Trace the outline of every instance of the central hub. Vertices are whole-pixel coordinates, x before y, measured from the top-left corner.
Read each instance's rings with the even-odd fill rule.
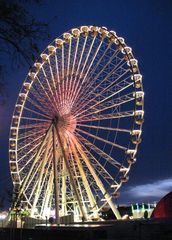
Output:
[[[56,121],[57,127],[61,134],[66,135],[67,133],[67,135],[71,134],[75,131],[76,127],[76,118],[72,115],[69,113],[67,114],[62,115],[64,116],[58,116],[56,117]]]

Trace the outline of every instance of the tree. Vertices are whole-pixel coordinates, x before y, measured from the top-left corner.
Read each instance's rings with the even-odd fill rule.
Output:
[[[22,1],[18,0],[0,0],[0,52],[1,56],[8,56],[9,62],[11,62],[11,66],[18,66],[27,63],[31,67],[33,63],[37,57],[39,52],[38,43],[40,40],[44,40],[49,36],[48,31],[48,24],[43,22],[37,21],[35,19],[27,9],[28,4],[41,4],[42,0],[28,0]],[[2,98],[3,89],[5,85],[3,79],[3,73],[5,70],[6,64],[0,60],[0,94]]]
[[[30,68],[38,56],[39,50],[38,45],[40,42],[40,40],[45,40],[49,36],[48,29],[48,24],[44,22],[37,21],[28,10],[31,4],[41,4],[43,0],[0,0],[0,105],[4,104],[6,92],[5,88],[6,86],[6,77],[8,73],[9,66],[14,67],[27,64]],[[12,197],[12,192],[10,187],[5,194],[0,193],[0,208],[3,208],[5,202],[11,201]],[[5,59],[9,59],[6,62]]]
[[[4,79],[4,68],[0,63],[0,105],[4,105],[6,97],[6,93]]]
[[[4,206],[4,202],[5,198],[4,196],[0,196],[0,210],[3,210]]]
[[[39,40],[43,40],[48,36],[47,29],[47,23],[40,22],[36,21],[32,15],[27,11],[23,4],[17,1],[0,0],[0,51],[11,56],[11,61],[15,57],[15,61],[19,59],[22,60],[24,59],[30,66],[37,56],[39,51],[37,42]],[[37,3],[39,1],[33,1]],[[24,1],[27,2],[29,1]]]

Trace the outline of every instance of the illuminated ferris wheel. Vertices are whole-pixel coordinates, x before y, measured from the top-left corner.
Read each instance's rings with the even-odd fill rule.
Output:
[[[33,66],[24,82],[15,106],[11,125],[9,158],[12,178],[16,195],[15,206],[19,205],[23,208],[28,207],[32,218],[38,216],[43,219],[54,215],[58,218],[73,214],[76,222],[82,219],[89,220],[99,217],[99,213],[104,207],[109,206],[117,218],[121,218],[114,201],[119,195],[119,190],[122,184],[128,181],[128,173],[135,160],[137,149],[140,142],[144,115],[143,107],[144,99],[144,94],[142,86],[142,77],[138,68],[138,63],[132,53],[132,49],[126,45],[124,39],[120,37],[113,31],[108,31],[106,27],[86,26],[75,28],[53,41],[40,56],[39,60]]]

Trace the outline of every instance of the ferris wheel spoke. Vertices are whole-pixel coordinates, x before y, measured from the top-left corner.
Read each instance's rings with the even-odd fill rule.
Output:
[[[90,149],[91,151],[92,150],[102,158],[104,159],[106,163],[104,164],[105,166],[107,162],[108,162],[116,168],[118,169],[123,166],[122,165],[122,164],[103,151],[103,150],[99,148],[94,144],[89,141],[87,140],[89,139],[84,138],[82,135],[78,134],[78,137],[80,141],[80,145],[81,144],[83,149],[85,149],[90,155],[91,153],[91,158],[94,158],[93,153],[92,155]],[[103,167],[100,163],[99,160],[95,159],[96,163],[97,161],[99,165],[100,164],[101,169]],[[114,178],[111,176],[109,177],[113,179],[114,182]],[[90,150],[88,150],[89,147]],[[109,174],[108,172],[107,174]]]
[[[45,130],[45,129],[40,128],[42,129],[37,130],[39,129],[33,130],[33,129],[30,131],[26,131],[23,133],[18,133],[18,142],[19,142],[24,139],[26,139],[26,140],[31,137],[38,135],[36,134],[40,135],[38,134],[43,134]]]
[[[27,151],[27,150],[29,146],[29,148],[32,152],[32,146],[33,148],[39,144],[40,138],[41,140],[43,135],[40,136],[36,138],[37,139],[33,138],[27,139],[27,140],[26,144],[18,144],[18,149],[17,151],[20,156],[22,152],[22,154],[24,154],[26,150],[29,154],[30,152]]]
[[[72,163],[71,167],[73,170],[76,182],[76,184],[78,191],[80,195],[80,198],[83,204],[83,210],[85,214],[86,212],[86,202],[88,202],[88,197],[85,191],[85,189],[84,185],[81,180],[82,177],[84,177],[80,175],[80,170],[79,172],[78,166],[75,162],[77,161],[75,160],[73,155],[71,153],[71,157]],[[87,220],[87,215],[86,218]]]
[[[48,79],[45,71],[43,66],[43,64],[41,69],[43,73],[44,77],[45,78],[49,89],[52,97],[52,101],[54,106],[56,110],[57,112],[58,110],[58,108],[56,100],[54,97],[54,95],[51,87],[49,83],[49,80]]]
[[[28,190],[32,188],[32,183],[34,179],[35,178],[37,173],[39,170],[41,166],[41,162],[38,163],[37,161],[37,165],[34,166],[36,166],[32,172],[31,172],[28,181],[27,179],[27,184],[21,193],[21,188],[19,194],[24,195],[22,194],[26,194]],[[26,175],[23,179],[21,184],[25,181],[26,177]],[[29,196],[31,194],[30,190],[29,192]],[[30,196],[28,199],[30,203]]]
[[[44,122],[51,123],[51,121],[46,119],[37,118],[31,117],[27,117],[21,116],[20,119],[30,121],[30,122],[33,121],[37,121]]]
[[[18,161],[17,161],[19,166],[22,166],[24,164],[25,166],[19,168],[21,169],[19,171],[21,172],[25,167],[30,164],[36,155],[37,149],[39,146],[39,144],[38,144],[36,145],[32,148],[32,149],[28,151],[26,150],[24,153],[20,154],[18,152]]]
[[[47,91],[41,82],[38,76],[36,76],[37,82],[38,82],[37,86],[38,90],[34,89],[34,87],[32,87],[30,92],[34,94],[32,95],[37,98],[39,104],[35,103],[38,109],[42,108],[41,109],[41,112],[42,110],[45,114],[44,110],[45,111],[43,106],[46,106],[48,108],[49,105],[53,106],[52,107],[52,109],[56,109],[56,108],[51,98],[50,97],[51,95]],[[35,102],[30,98],[30,102],[33,103]],[[48,102],[44,100],[47,99],[48,99]],[[40,95],[41,93],[42,95],[42,96]],[[43,105],[42,107],[40,106]],[[41,103],[43,104],[40,104]]]
[[[67,60],[67,62],[66,66],[67,64],[66,78],[65,91],[66,95],[65,97],[65,101],[68,101],[68,92],[69,88],[68,90],[70,83],[70,70],[71,56],[71,50],[72,38],[70,38],[69,43],[68,52],[68,56],[66,62]]]
[[[59,164],[59,172],[61,175],[61,186],[62,184],[61,193],[61,210],[63,215],[65,216],[67,213],[67,183],[66,185],[67,177],[67,172],[66,168],[67,170],[66,165],[64,160],[65,159],[61,160],[61,164]]]
[[[33,202],[32,204],[33,200],[33,195],[37,187],[38,183],[38,177],[37,177],[41,168],[42,164],[41,166],[41,161],[38,163],[37,164],[32,172],[25,188],[23,194],[26,194],[28,190],[30,193],[29,192],[28,202],[31,204],[32,208],[30,209],[33,209]],[[32,189],[31,193],[30,190],[28,189]]]
[[[86,84],[85,89],[83,86],[83,92],[79,94],[81,97],[84,93],[84,96],[87,96],[87,99],[92,98],[92,95],[98,96],[102,96],[101,95],[96,93],[99,89],[99,92],[103,90],[105,91],[103,92],[107,92],[106,95],[110,89],[114,88],[114,87],[118,80],[125,76],[129,71],[129,69],[123,69],[123,73],[120,74],[120,75],[113,71],[110,73],[106,75],[98,85],[94,86],[94,82],[97,82],[95,81],[90,81],[90,83],[88,87]],[[106,83],[107,86],[104,86],[104,83]],[[108,86],[107,84],[108,82],[109,84]],[[117,68],[116,71],[118,70]],[[112,80],[113,77],[113,82]]]
[[[108,99],[124,90],[129,87],[132,86],[133,86],[133,82],[130,81],[130,76],[125,76],[125,78],[121,78],[124,76],[122,75],[121,75],[116,78],[115,77],[113,84],[111,80],[109,82],[108,80],[108,85],[104,86],[103,85],[101,86],[100,84],[98,91],[99,89],[99,93],[96,93],[94,89],[91,89],[89,93],[90,93],[89,97],[87,94],[86,96],[88,96],[84,99],[85,103],[87,101],[89,101],[89,103],[94,103],[92,104],[99,102],[95,99],[101,100],[106,98],[104,96],[105,94],[107,98],[108,96]],[[124,74],[125,75],[127,72],[124,73]],[[83,105],[86,106],[88,105]]]
[[[61,149],[65,162],[68,172],[70,176],[70,180],[75,194],[80,210],[84,219],[86,219],[85,213],[84,211],[80,200],[78,191],[75,183],[74,178],[72,171],[69,166],[68,160],[66,159],[68,159],[63,145],[59,131],[57,126],[54,126],[56,131],[57,139],[59,143],[59,145]]]
[[[48,63],[51,75],[52,83],[53,83],[53,87],[54,89],[53,94],[55,97],[56,103],[58,99],[57,93],[55,79],[54,74],[52,68],[50,58],[51,60],[50,56],[48,59]]]
[[[89,79],[91,78],[93,74],[96,70],[102,60],[106,54],[110,47],[111,43],[108,44],[106,48],[101,55],[101,56],[98,61],[95,65],[93,69],[90,71],[92,65],[95,59],[96,58],[99,51],[102,45],[103,41],[103,38],[100,42],[100,44],[99,44],[94,56],[85,75],[83,81],[84,83],[86,80],[89,73]]]
[[[47,140],[47,144],[45,149],[43,158],[41,162],[42,163],[41,166],[40,170],[38,174],[39,174],[37,184],[34,185],[38,186],[36,188],[36,190],[34,194],[34,199],[32,207],[31,216],[32,216],[35,210],[35,208],[37,204],[38,200],[42,190],[41,186],[42,186],[43,179],[44,175],[42,174],[44,174],[44,170],[48,160],[47,158],[49,149],[50,149],[51,143],[51,136],[50,133]]]
[[[123,164],[118,161],[117,160],[113,158],[108,154],[104,151],[98,147],[90,141],[84,137],[80,134],[77,134],[77,135],[79,139],[83,146],[84,142],[86,146],[86,147],[93,151],[106,161],[107,164],[107,162],[109,163],[117,169],[119,170],[119,169],[123,167],[124,168]]]
[[[110,184],[113,180],[114,182],[114,179],[105,168],[91,153],[84,145],[84,144],[80,142],[80,146],[81,144],[83,151],[84,149],[84,152],[88,157],[90,160],[90,161],[97,173],[97,176],[101,175],[104,180],[109,184]],[[110,183],[109,182],[110,180]]]
[[[85,58],[84,63],[82,69],[80,73],[79,79],[78,81],[73,95],[72,102],[75,101],[75,100],[77,97],[83,83],[85,76],[84,79],[83,77],[83,73],[85,69],[87,62],[90,56],[90,54],[92,50],[94,42],[96,37],[95,36],[92,40],[92,41],[89,48],[88,52],[86,56],[86,60]],[[83,80],[82,81],[82,77],[83,79]]]
[[[118,48],[112,55],[106,63],[107,64],[104,64],[101,70],[102,71],[99,71],[97,75],[94,77],[92,81],[94,82],[104,71],[107,67],[112,61],[115,57],[116,59],[116,57],[119,52]],[[100,64],[100,63],[103,58],[102,59],[101,57],[97,66],[95,66],[95,67],[91,73],[90,72],[90,76],[87,81],[89,81],[92,77],[93,74],[97,68]],[[112,70],[116,70],[119,65],[119,64],[117,65],[116,65],[115,69]],[[104,55],[102,55],[102,57],[106,56]],[[120,63],[123,61],[121,59]]]
[[[122,105],[135,100],[134,96],[133,98],[133,93],[129,93],[131,94],[124,95],[120,97],[115,99],[112,101],[105,101],[108,99],[104,99],[98,103],[98,102],[88,108],[89,112],[88,114],[82,115],[80,116],[84,117],[82,118],[87,117],[91,115],[97,114],[104,111],[111,109],[113,109],[113,110]],[[97,108],[94,107],[97,106]],[[89,110],[93,109],[92,110],[92,111]],[[104,102],[106,103],[103,103]]]
[[[62,62],[61,66],[62,70],[61,68],[62,74],[62,82],[61,80],[62,86],[62,107],[64,104],[65,98],[64,100],[65,96],[65,90],[64,83],[65,85],[64,81],[65,83],[64,70],[64,46],[63,44],[61,48],[62,54],[61,52],[62,58]]]
[[[27,159],[27,163],[25,164],[21,167],[20,167],[19,172],[19,173],[22,172],[26,167],[27,169],[27,167],[32,160],[33,160],[36,155],[36,153],[33,153],[30,158]],[[20,166],[20,162],[18,159],[19,166]],[[22,157],[22,159],[23,159],[23,158]],[[21,163],[21,165],[22,165],[22,164]]]
[[[85,131],[78,128],[77,127],[77,131],[78,131],[84,134],[85,135],[92,137],[94,139],[96,139],[100,141],[108,144],[113,146],[114,147],[118,148],[125,151],[127,150],[127,147],[125,147],[121,145],[117,144],[113,142],[111,142],[107,140],[97,136]]]
[[[50,126],[50,128],[48,130],[46,135],[45,135],[43,140],[37,152],[33,162],[32,163],[32,164],[27,175],[24,179],[23,184],[22,182],[22,186],[18,195],[18,196],[17,203],[23,193],[25,188],[26,188],[28,180],[29,180],[30,176],[31,175],[36,163],[37,163],[37,161],[44,145],[47,139],[48,135],[49,135],[52,128],[52,126]]]
[[[101,104],[103,100],[104,101],[108,99],[113,97],[121,92],[126,89],[133,85],[133,82],[127,80],[131,77],[129,76],[128,75],[125,79],[121,79],[122,75],[121,76],[114,80],[115,81],[110,81],[108,86],[104,87],[102,85],[101,89],[99,85],[99,93],[96,93],[96,88],[94,88],[87,94],[86,99],[85,98],[83,102],[78,102],[79,109],[77,106],[76,110],[80,115],[84,111],[88,110],[88,106],[91,104],[93,105],[97,104]],[[106,97],[104,97],[104,95],[105,93],[109,93],[108,95],[106,94]],[[119,80],[120,80],[118,83],[116,82]],[[83,111],[81,110],[84,109]],[[125,72],[124,74],[126,74]],[[81,107],[82,105],[82,109]],[[99,100],[96,100],[97,99]]]
[[[49,124],[47,123],[38,123],[36,124],[23,124],[18,127],[19,130],[28,129],[37,129],[41,128],[43,131],[45,127],[46,130],[49,126]]]
[[[95,125],[91,125],[78,123],[77,125],[81,127],[84,127],[88,129],[89,128],[100,129],[108,131],[113,131],[116,132],[114,131],[120,132],[131,133],[131,130],[122,128],[115,128],[103,126],[97,125],[99,126]]]
[[[80,115],[84,118],[89,116],[92,115],[100,113],[110,109],[113,109],[110,111],[114,111],[115,110],[122,105],[135,100],[135,97],[134,99],[132,92],[131,94],[125,95],[115,99],[113,102],[113,105],[111,102],[107,102],[100,104],[100,107],[98,103],[97,105],[95,103],[94,107],[96,105],[97,107],[98,108],[93,107],[95,108],[90,107],[89,109],[89,112],[87,115],[85,112],[85,115]],[[90,111],[91,110],[92,108],[92,111]]]
[[[71,92],[72,96],[74,96],[75,92],[76,91],[78,87],[78,84],[79,80],[76,78],[78,78],[80,66],[83,56],[83,55],[85,48],[87,40],[87,35],[84,40],[84,42],[81,52],[77,68],[75,75],[75,77],[73,81],[73,84]],[[71,98],[70,96],[70,99],[73,99],[73,97]],[[77,81],[78,80],[78,82]]]
[[[24,149],[28,147],[29,145],[31,147],[33,145],[37,145],[38,140],[40,143],[40,141],[43,137],[45,133],[44,133],[40,135],[37,135],[37,137],[32,137],[31,139],[31,136],[28,140],[28,137],[26,142],[24,142],[26,143],[20,146],[18,146],[18,150],[17,151],[19,152]]]
[[[28,199],[27,195],[24,193],[23,194],[24,198],[26,199],[27,205],[27,206],[31,208],[32,206]]]
[[[84,42],[81,52],[80,57],[77,68],[76,72],[76,76],[78,76],[79,71],[82,60],[84,51],[85,51],[85,47],[87,42],[87,37],[88,39],[87,35],[84,40]]]
[[[70,99],[70,95],[73,89],[73,81],[74,71],[76,60],[78,49],[79,43],[79,39],[78,37],[76,42],[75,49],[74,57],[73,61],[72,68],[69,84],[69,89],[67,94],[68,96],[69,101]]]
[[[64,45],[62,43],[61,52],[62,50],[61,56],[62,54],[62,70],[61,68],[62,72],[62,80],[64,83]],[[62,89],[62,91],[63,91],[63,90]]]
[[[58,64],[57,53],[53,56],[55,56],[56,72],[57,78],[58,92],[58,94],[59,104],[62,100],[61,97],[61,93],[60,80],[60,76]]]
[[[20,163],[23,159],[27,158],[25,157],[32,153],[33,154],[32,152],[35,150],[35,152],[38,147],[39,147],[40,143],[38,143],[38,144],[33,146],[33,148],[32,148],[24,154],[23,153],[21,158],[19,152],[18,154],[18,158],[17,162]],[[29,161],[27,161],[28,164],[30,162],[30,158]]]
[[[28,96],[27,100],[28,101],[26,102],[31,104],[30,108],[32,106],[39,110],[44,114],[47,115],[48,113],[50,117],[52,115],[52,111],[51,113],[48,109],[46,113],[45,108],[44,110],[42,104],[39,104],[39,105]],[[47,104],[43,105],[46,106],[46,105]]]
[[[118,50],[116,50],[111,57],[108,62],[104,65],[103,66],[102,68],[94,78],[92,79],[92,73],[88,78],[87,83],[88,81],[89,85],[87,85],[87,89],[89,89],[90,85],[91,87],[101,75],[105,70],[106,68],[110,63],[116,56],[118,54]],[[111,73],[112,74],[116,71],[118,70],[119,65],[123,60],[123,58],[118,65],[109,73],[109,77]],[[91,78],[92,80],[90,81]],[[100,63],[99,64],[100,66]],[[94,74],[94,71],[93,72]],[[102,82],[101,83],[102,85]],[[97,89],[97,86],[96,87]],[[83,90],[84,92],[84,89]],[[82,93],[83,95],[83,92]]]
[[[40,92],[38,87],[37,89],[32,88],[32,92],[31,90],[30,93],[27,99],[26,104],[29,104],[30,103],[42,112],[46,114],[44,111],[45,106],[47,107],[48,105],[46,101],[45,102],[45,97],[43,94],[41,97],[40,93],[41,95],[41,90]],[[38,92],[39,90],[39,94]]]
[[[48,63],[51,73],[51,77],[53,81],[54,93],[56,93],[52,95],[52,90],[50,86],[49,82],[47,83],[48,80],[46,76],[45,78],[45,71],[43,68],[42,71],[43,75],[46,80],[46,84],[48,87],[48,89],[43,85],[38,77],[37,75],[37,78],[38,82],[46,97],[49,101],[48,100],[48,104],[51,104],[52,108],[52,109],[56,109],[56,108],[58,104],[59,101],[57,101],[58,99],[57,95],[56,91],[57,92],[55,83],[55,79],[52,69],[50,65],[50,61],[48,57]],[[58,68],[57,57],[55,53],[56,68],[58,81],[59,84],[59,77]],[[56,98],[57,99],[52,98],[49,96],[52,96],[53,97],[55,94]],[[57,105],[56,104],[57,102]]]
[[[78,109],[76,110],[80,113],[78,114],[81,114],[87,110],[88,110],[87,106],[92,103],[93,107],[96,105],[100,104],[108,99],[113,97],[123,91],[127,88],[133,85],[133,82],[129,82],[127,81],[129,77],[128,75],[125,79],[122,79],[119,83],[115,83],[120,79],[121,79],[122,75],[116,79],[114,80],[116,81],[110,82],[110,83],[106,88],[102,87],[97,95],[96,93],[89,99],[88,98],[91,96],[90,94],[94,93],[96,89],[96,88],[91,91],[90,92],[88,96],[87,94],[87,98],[85,101],[84,99],[85,103],[84,104],[80,104],[80,107],[81,105],[83,110],[85,107],[85,110],[81,111],[81,107]],[[101,96],[103,96],[105,92],[109,92],[109,93],[105,98]],[[96,100],[98,97],[103,98],[99,101],[96,101]],[[112,91],[114,87],[116,88],[114,89],[116,90]],[[94,101],[97,103],[94,103],[92,102]],[[86,100],[88,99],[88,101],[86,101]],[[125,72],[124,74],[126,74]]]
[[[78,193],[80,197],[81,202],[82,200],[83,206],[83,210],[85,213],[84,209],[86,208],[83,194],[82,193],[83,187],[81,191],[81,188],[79,178],[81,178],[81,176],[78,170],[78,167],[76,163],[75,162],[73,155],[71,153],[71,158],[70,156],[71,161],[70,168],[72,169],[74,178],[75,178],[75,182]],[[77,199],[76,200],[77,202]]]
[[[48,175],[48,171],[51,171],[51,160],[50,160],[52,156],[51,157],[52,153],[50,152],[48,158],[47,156],[48,167],[47,165],[45,169],[44,180],[41,182],[44,183],[42,182],[46,180],[45,179]],[[34,193],[35,193],[35,189],[36,191],[38,181],[35,182],[29,197],[29,201],[31,201],[32,198]],[[37,169],[40,169],[41,169],[42,165],[42,162],[40,162],[40,168],[39,167],[39,165]],[[38,172],[36,171],[35,171],[36,173]]]
[[[134,115],[134,111],[126,111],[122,112],[116,112],[108,114],[99,114],[95,115],[97,114],[88,117],[82,118],[78,118],[77,121],[78,123],[81,122],[99,121],[103,120],[112,119],[117,119],[124,118],[133,117]]]
[[[82,80],[84,70],[85,70],[86,65],[90,56],[91,50],[92,52],[93,45],[95,41],[95,38],[97,37],[93,37],[91,44],[87,53],[86,58],[84,61],[84,64],[80,73],[80,77]]]
[[[113,203],[110,196],[107,192],[102,182],[98,176],[97,175],[91,163],[90,162],[90,161],[87,156],[82,149],[81,145],[78,144],[77,146],[78,150],[82,156],[88,168],[95,180],[97,185],[101,191],[103,195],[106,199],[106,200],[112,209],[114,213],[117,217],[118,218],[120,218],[120,215],[116,207]]]
[[[80,173],[81,179],[82,177],[83,184],[84,186],[88,197],[92,208],[95,208],[95,206],[97,207],[95,199],[88,182],[87,179],[85,172],[83,167],[79,156],[75,146],[77,145],[77,140],[72,138],[71,145],[71,149],[74,154],[75,159],[77,163],[78,168]]]
[[[99,51],[103,42],[103,40],[101,40],[99,45],[98,46],[96,50],[93,58],[92,59],[86,72],[84,75],[82,82],[80,85],[80,86],[75,97],[74,99],[73,97],[73,101],[75,101],[77,98],[79,93],[81,92],[83,92],[79,95],[83,95],[81,94],[83,93],[85,88],[84,89],[83,85],[86,80],[88,74],[92,66]]]
[[[35,114],[43,117],[49,119],[53,119],[51,118],[47,115],[42,114],[36,111],[24,106],[23,109],[24,109],[29,112],[35,113]]]
[[[49,173],[53,172],[52,171],[52,164],[51,160],[53,156],[52,157],[52,153],[50,154],[49,155],[47,159],[47,167],[46,165],[43,177],[43,180],[41,182],[41,189],[43,189],[43,186],[46,184],[44,184],[46,180],[47,183],[47,180],[49,176],[48,177]]]
[[[34,169],[35,170],[31,172],[29,179],[28,178],[27,184],[24,190],[23,191],[23,192],[20,191],[21,194],[26,194],[27,191],[31,188],[35,189],[34,186],[37,186],[37,178],[35,181],[35,177],[36,178],[38,173],[41,168],[41,162],[39,162]],[[31,202],[31,198],[30,197],[28,198],[29,202]],[[29,190],[29,195],[33,194],[32,193],[31,191],[31,194]]]
[[[66,82],[68,87],[69,75],[70,71],[71,54],[71,50],[72,38],[71,38],[69,42],[68,54],[67,63],[67,79],[68,81]]]
[[[46,217],[47,215],[47,211],[49,204],[50,200],[53,190],[53,171],[50,172],[50,177],[49,177],[47,186],[44,199],[43,198],[43,203],[42,203],[40,215],[43,215],[41,216]]]
[[[100,49],[103,42],[103,40],[102,40],[99,45],[96,51],[95,56],[94,56],[90,65],[84,78],[83,82],[88,81],[86,82],[91,83],[87,80],[90,79],[91,79],[93,74],[97,69],[102,60],[106,55],[106,54],[110,47],[111,43],[109,43],[104,51],[101,55],[101,56],[96,64],[93,69],[89,72],[90,69],[94,61],[96,56],[97,56],[98,52]],[[89,77],[87,79],[87,77],[89,73]],[[83,89],[82,92],[83,93],[85,89]],[[87,86],[89,86],[88,84]]]

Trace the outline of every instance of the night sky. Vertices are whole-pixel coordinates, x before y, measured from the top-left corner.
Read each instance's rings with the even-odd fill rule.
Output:
[[[143,83],[145,94],[145,121],[143,127],[142,141],[137,156],[137,162],[129,173],[130,179],[128,183],[123,185],[121,192],[121,196],[118,202],[122,203],[150,201],[157,201],[168,192],[172,190],[172,105],[171,97],[172,93],[172,32],[171,28],[172,12],[172,0],[147,0],[143,1],[133,0],[88,0],[58,1],[52,0],[43,2],[42,6],[30,5],[28,10],[39,20],[47,21],[50,25],[50,29],[51,37],[40,43],[40,53],[52,40],[73,27],[84,25],[90,25],[105,26],[110,30],[116,31],[119,36],[124,37],[127,44],[133,49],[133,53],[138,60],[141,73],[143,76]],[[8,139],[10,124],[14,106],[20,89],[28,71],[29,67],[25,65],[18,68],[6,68],[7,96],[6,104],[0,107],[0,180],[1,193],[4,187],[10,185],[10,180],[8,160]],[[1,62],[7,60],[1,56]]]

